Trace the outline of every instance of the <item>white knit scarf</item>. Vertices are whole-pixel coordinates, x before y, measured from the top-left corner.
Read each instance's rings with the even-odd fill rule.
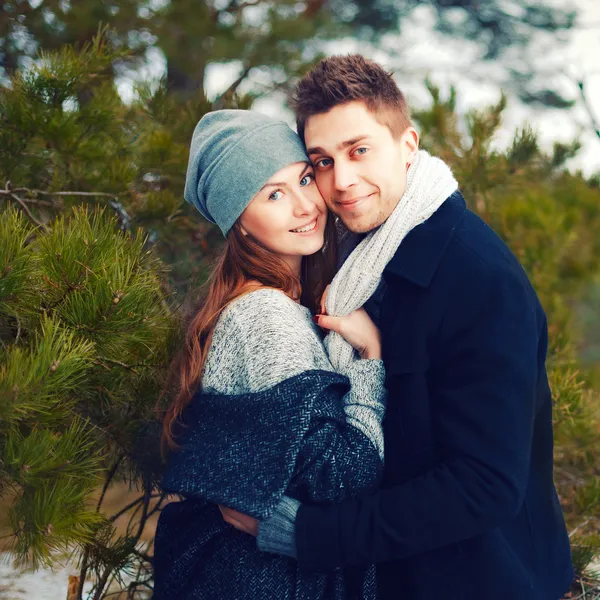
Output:
[[[367,235],[352,252],[334,278],[328,291],[326,299],[326,308],[329,315],[341,316],[346,315],[363,306],[378,287],[384,268],[392,258],[403,239],[413,228],[427,220],[458,187],[457,183],[449,167],[443,161],[420,149],[415,160],[408,170],[406,190],[392,213],[381,226]],[[345,339],[335,332],[329,332],[324,341],[332,364],[337,371],[343,373],[355,359],[354,349]]]

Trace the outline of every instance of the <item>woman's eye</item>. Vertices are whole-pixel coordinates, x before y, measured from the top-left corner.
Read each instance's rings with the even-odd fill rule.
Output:
[[[279,189],[274,191],[269,195],[269,200],[279,200],[281,197],[283,193],[282,190]]]
[[[300,183],[301,186],[306,186],[313,182],[314,178],[313,174],[305,174],[301,180]]]

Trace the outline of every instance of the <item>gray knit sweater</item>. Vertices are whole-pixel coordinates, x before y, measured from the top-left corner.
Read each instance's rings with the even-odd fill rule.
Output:
[[[217,323],[205,365],[202,381],[202,390],[209,393],[240,394],[266,390],[283,381],[308,370],[335,371],[329,361],[310,312],[307,308],[295,302],[279,290],[263,288],[243,295],[226,308]],[[356,359],[344,374],[351,381],[351,390],[344,398],[344,409],[349,423],[364,433],[372,442],[383,459],[383,436],[381,424],[385,409],[384,369],[382,361]]]

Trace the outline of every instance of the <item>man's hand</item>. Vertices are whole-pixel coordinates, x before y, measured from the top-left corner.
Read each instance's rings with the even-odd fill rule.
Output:
[[[238,530],[256,537],[258,534],[258,521],[251,517],[235,510],[221,505],[218,505],[224,520]]]

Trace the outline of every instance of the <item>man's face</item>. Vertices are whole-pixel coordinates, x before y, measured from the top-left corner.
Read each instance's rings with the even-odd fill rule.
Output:
[[[382,224],[390,215],[406,189],[407,165],[411,162],[418,147],[418,135],[412,127],[407,128],[399,139],[394,139],[389,128],[377,121],[363,101],[353,101],[335,107],[324,113],[309,117],[305,126],[305,141],[309,157],[314,166],[317,185],[330,210],[340,217],[347,228],[358,233],[368,232]]]

